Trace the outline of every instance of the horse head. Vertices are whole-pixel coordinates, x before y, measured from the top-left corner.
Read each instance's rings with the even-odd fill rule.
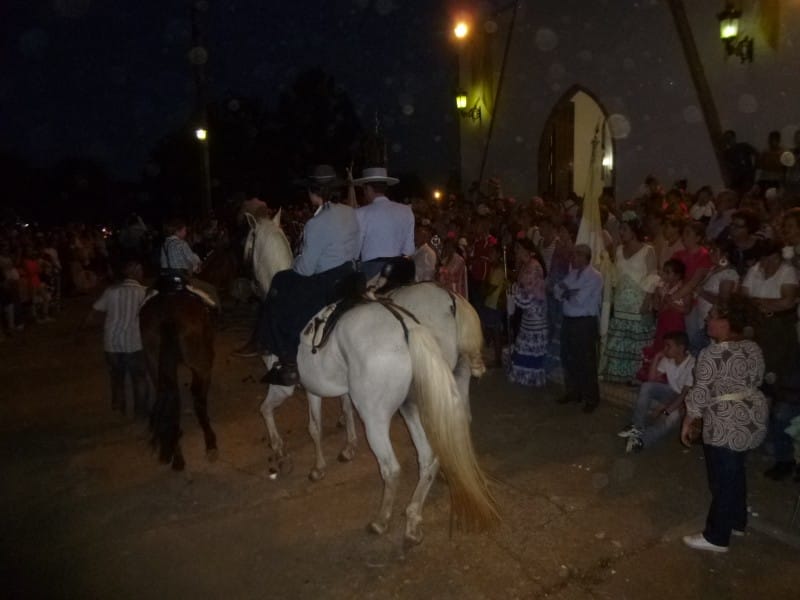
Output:
[[[293,258],[289,242],[280,226],[281,210],[279,210],[272,219],[266,218],[257,219],[249,213],[245,213],[250,227],[250,231],[245,242],[244,257],[246,262],[252,261],[253,271],[256,280],[265,296],[269,290],[272,279],[277,272],[291,268]]]

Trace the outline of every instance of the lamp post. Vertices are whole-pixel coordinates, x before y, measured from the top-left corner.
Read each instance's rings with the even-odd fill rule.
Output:
[[[195,83],[195,119],[199,125],[195,130],[195,137],[199,141],[202,158],[203,180],[200,211],[203,217],[210,216],[212,207],[209,151],[208,144],[207,115],[207,94],[208,80],[206,70],[206,66],[208,59],[208,50],[206,46],[206,15],[209,9],[209,0],[191,0],[192,46],[188,54],[188,59],[192,69]]]
[[[452,89],[456,91],[456,106],[459,115],[463,116],[466,109],[468,100],[466,92],[462,91],[460,86],[461,76],[461,54],[465,44],[471,32],[470,20],[459,16],[453,23],[451,41],[454,45],[454,53],[453,57],[454,85]],[[461,148],[462,144],[461,135],[461,126],[460,119],[457,119],[457,145],[456,156],[457,164],[454,171],[457,179],[457,192],[460,194],[462,190],[462,159]]]

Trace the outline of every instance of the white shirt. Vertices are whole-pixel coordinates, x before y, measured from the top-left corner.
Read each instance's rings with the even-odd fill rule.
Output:
[[[692,205],[689,211],[691,218],[698,221],[704,218],[710,218],[714,216],[715,212],[715,207],[712,201],[710,201],[704,205],[696,204]]]
[[[378,196],[369,204],[359,208],[356,212],[361,236],[360,253],[361,260],[365,262],[376,258],[404,256],[411,256],[415,253],[414,236],[414,217],[411,207],[390,200],[384,196]]]
[[[434,281],[436,272],[437,256],[436,252],[429,244],[425,243],[418,248],[414,254],[415,272],[415,282],[428,281]]]
[[[739,277],[735,269],[730,267],[716,271],[712,271],[707,277],[702,285],[702,291],[708,292],[719,296],[721,284],[726,281],[734,281],[734,289],[738,283]],[[711,303],[701,297],[697,297],[697,307],[700,315],[704,320],[712,307]]]
[[[657,371],[666,375],[668,383],[673,390],[677,393],[681,393],[684,387],[691,387],[693,384],[693,372],[695,364],[695,358],[688,354],[682,363],[678,364],[672,359],[666,357],[662,358],[657,366]]]
[[[601,308],[603,288],[603,275],[590,264],[579,270],[572,268],[562,281],[554,287],[554,295],[557,300],[562,300],[563,315],[567,317],[575,317],[598,316]]]
[[[788,285],[798,285],[798,279],[796,271],[793,266],[783,263],[772,277],[767,278],[764,273],[759,264],[757,263],[750,268],[745,276],[742,285],[743,288],[747,288],[748,294],[751,298],[768,299],[781,299],[781,286]]]
[[[104,325],[104,348],[105,352],[122,353],[129,353],[139,351],[143,348],[141,340],[139,321],[139,310],[144,301],[147,289],[138,282],[132,279],[125,279],[121,284],[108,287],[93,305],[94,310],[106,313]]]

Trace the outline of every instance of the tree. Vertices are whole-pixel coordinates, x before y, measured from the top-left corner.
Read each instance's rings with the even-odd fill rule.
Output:
[[[306,173],[312,165],[324,162],[332,164],[340,170],[353,160],[361,132],[361,125],[348,95],[336,85],[333,78],[316,67],[300,74],[289,89],[279,96],[276,110],[269,111],[263,100],[233,93],[208,105],[208,123],[213,203],[219,205],[227,198],[239,192],[258,195],[282,204],[293,196],[292,181]],[[151,160],[144,172],[147,189],[172,211],[192,215],[198,210],[202,181],[200,148],[189,123],[180,130],[173,132],[158,142],[151,154]]]

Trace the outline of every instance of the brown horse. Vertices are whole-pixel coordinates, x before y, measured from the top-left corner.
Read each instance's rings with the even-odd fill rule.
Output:
[[[191,392],[193,397],[195,413],[204,433],[207,458],[214,461],[217,455],[216,436],[210,425],[207,408],[207,398],[210,387],[214,350],[214,327],[210,310],[203,300],[186,290],[180,289],[174,291],[162,292],[145,303],[140,312],[140,322],[142,341],[149,370],[156,385],[156,399],[150,418],[153,445],[158,448],[160,462],[171,463],[173,469],[182,470],[185,465],[179,442],[181,436],[180,421],[181,406],[178,376],[178,365],[182,364],[189,368],[192,374]]]

